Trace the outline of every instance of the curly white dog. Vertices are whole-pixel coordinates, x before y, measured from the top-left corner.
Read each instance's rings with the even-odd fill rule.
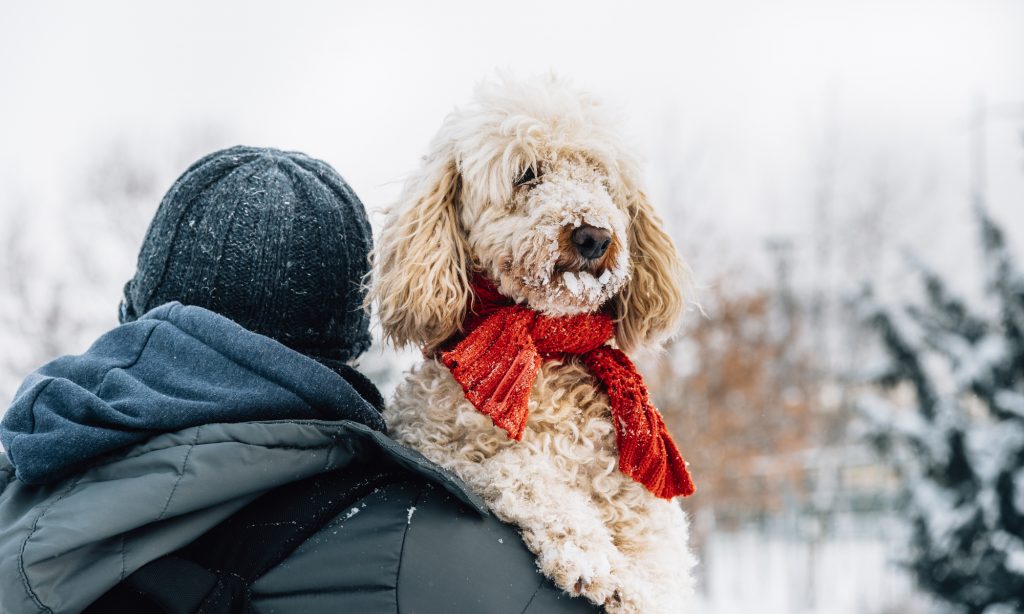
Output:
[[[658,497],[620,469],[616,424],[606,388],[575,355],[544,355],[528,390],[528,417],[519,432],[505,431],[467,399],[468,392],[437,357],[459,337],[479,298],[476,280],[483,279],[507,301],[550,317],[607,312],[614,318],[614,343],[624,351],[657,343],[674,332],[683,309],[686,269],[639,186],[639,167],[615,134],[613,122],[599,102],[555,77],[482,84],[474,104],[448,115],[419,173],[408,181],[398,206],[391,210],[374,254],[374,280],[368,301],[375,303],[386,336],[397,345],[415,344],[423,348],[427,360],[410,372],[385,413],[392,436],[457,474],[488,503],[498,517],[519,527],[541,570],[567,592],[584,595],[610,612],[689,612],[692,603],[694,558],[688,548],[688,523],[678,503]]]

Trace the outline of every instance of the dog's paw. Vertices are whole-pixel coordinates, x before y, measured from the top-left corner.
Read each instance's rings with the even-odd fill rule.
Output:
[[[612,594],[603,604],[606,614],[616,614],[630,612],[630,609],[623,609],[624,602],[622,592],[619,590],[615,590]]]
[[[625,582],[624,586],[614,591],[610,598],[602,604],[605,614],[691,614],[692,597],[681,598],[679,594],[669,594],[659,589],[635,578],[627,581],[623,578],[619,578],[620,583]]]
[[[585,544],[581,545],[571,542],[563,542],[541,552],[538,558],[538,563],[544,573],[549,577],[561,588],[570,594],[583,596],[599,605],[611,600],[619,588],[616,584],[613,572],[613,565],[608,553],[589,547]]]

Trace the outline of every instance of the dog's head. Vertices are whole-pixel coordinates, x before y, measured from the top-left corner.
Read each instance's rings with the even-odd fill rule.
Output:
[[[478,271],[494,281],[503,295],[552,316],[596,311],[610,302],[616,318],[616,341],[624,349],[659,341],[674,331],[685,302],[681,291],[687,272],[640,187],[638,165],[620,142],[601,104],[554,76],[524,81],[506,81],[481,85],[473,106],[451,112],[435,139],[419,173],[408,181],[397,206],[390,211],[373,256],[375,276],[368,300],[376,303],[385,335],[398,345],[411,343],[433,348],[459,329],[472,293],[470,278]]]

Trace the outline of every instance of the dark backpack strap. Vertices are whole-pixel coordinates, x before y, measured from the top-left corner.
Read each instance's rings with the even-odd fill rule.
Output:
[[[105,594],[85,610],[86,614],[123,612],[130,613],[158,612],[168,614],[191,614],[199,611],[205,600],[219,599],[219,595],[230,591],[217,573],[174,555],[168,555],[155,560],[139,569]]]
[[[179,551],[152,561],[129,576],[85,610],[85,614],[158,612],[168,614],[243,614],[252,611],[248,587],[258,578],[289,556],[296,547],[311,537],[345,509],[384,485],[413,479],[407,471],[393,467],[350,467],[341,470],[318,475],[277,488],[263,495]]]

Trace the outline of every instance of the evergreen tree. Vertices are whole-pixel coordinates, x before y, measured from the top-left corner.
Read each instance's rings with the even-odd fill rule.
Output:
[[[975,306],[958,297],[936,273],[920,268],[925,297],[897,312],[864,295],[865,319],[877,333],[887,359],[874,381],[890,394],[864,394],[860,403],[873,443],[892,461],[900,477],[911,539],[907,564],[922,589],[967,614],[1005,614],[1024,611],[1024,273],[1011,256],[1002,231],[983,209],[977,208],[985,270],[986,304]],[[912,403],[898,403],[899,398],[914,398]]]

